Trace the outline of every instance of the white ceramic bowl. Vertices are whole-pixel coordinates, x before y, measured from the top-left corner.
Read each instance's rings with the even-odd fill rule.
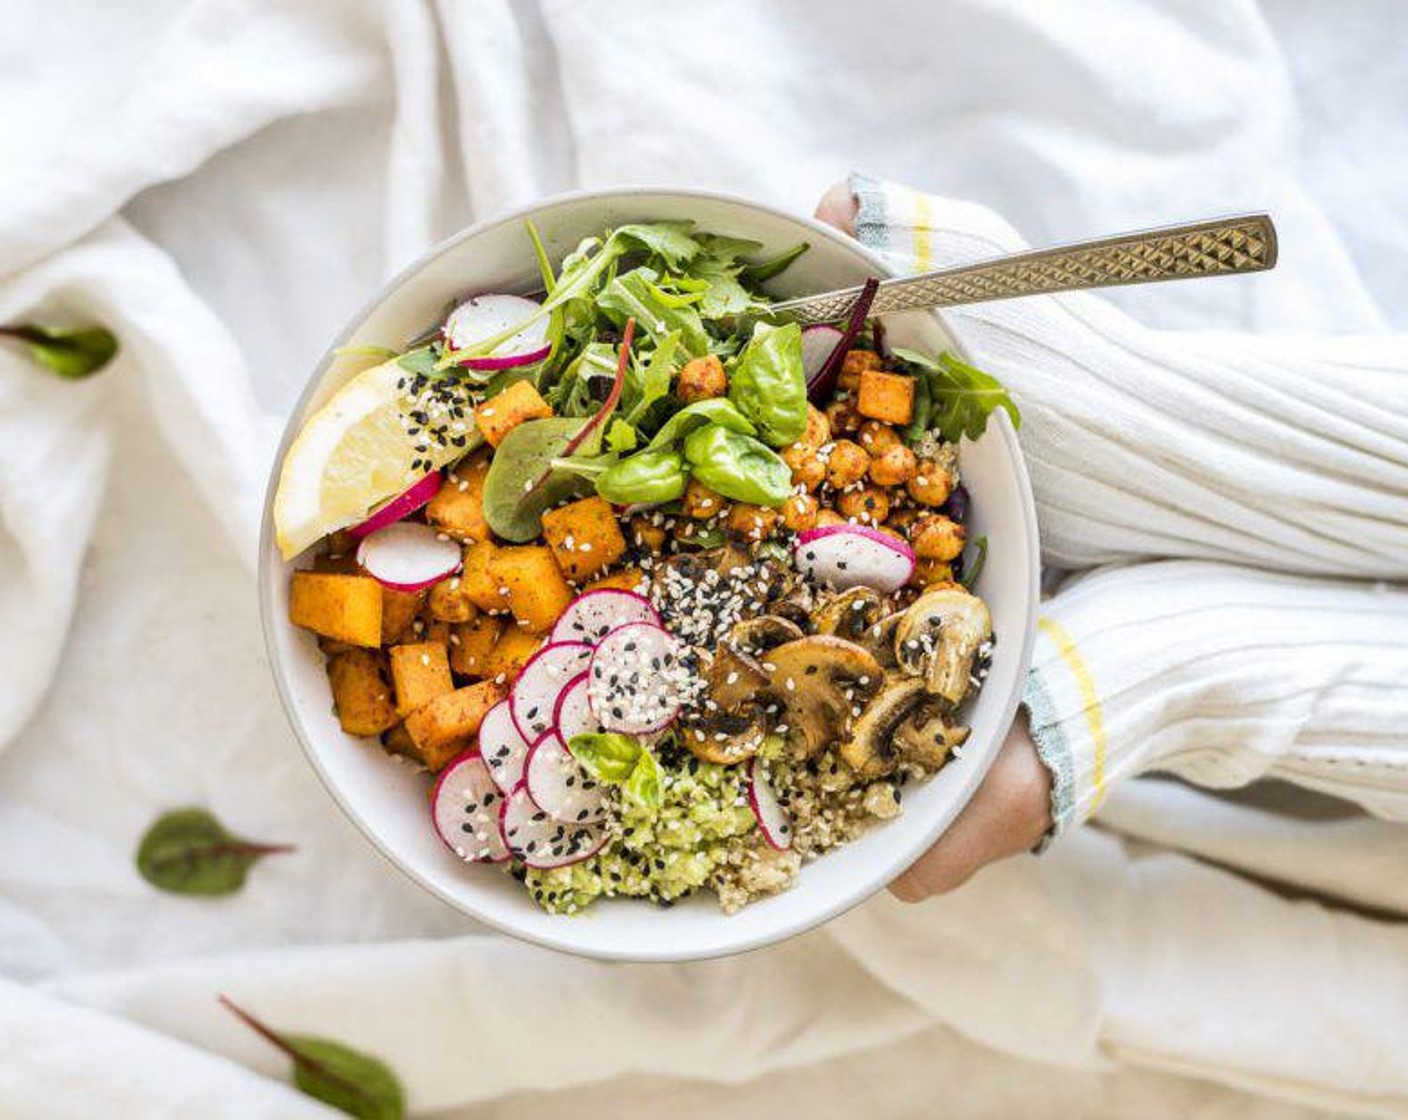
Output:
[[[963,755],[923,786],[907,791],[903,815],[803,868],[794,888],[725,917],[707,893],[665,910],[636,900],[599,900],[581,917],[552,916],[537,909],[519,883],[493,867],[465,865],[436,838],[427,813],[427,777],[386,757],[376,746],[345,736],[332,713],[323,662],[313,637],[287,623],[288,571],[273,542],[271,511],[278,464],[306,415],[371,359],[337,356],[338,347],[399,344],[436,319],[454,295],[485,290],[528,291],[539,283],[522,218],[533,217],[555,261],[587,235],[627,221],[690,219],[706,230],[758,240],[770,253],[806,240],[812,248],[774,283],[776,295],[785,296],[861,283],[867,276],[891,273],[880,259],[828,227],[735,197],[690,190],[626,189],[566,195],[476,225],[442,243],[387,284],[350,322],[317,367],[287,427],[270,477],[261,543],[260,604],[269,656],[282,702],[309,759],[332,796],[375,846],[406,875],[466,914],[531,942],[592,957],[649,961],[705,958],[745,951],[805,931],[859,903],[898,875],[942,833],[979,784],[1014,716],[1030,655],[1038,588],[1038,540],[1030,485],[1013,430],[1000,411],[981,439],[962,448],[962,471],[972,499],[972,531],[988,536],[990,548],[980,590],[990,606],[997,640],[987,684],[967,714],[974,731]],[[895,344],[931,352],[958,344],[938,315],[907,313],[887,318],[888,336]]]

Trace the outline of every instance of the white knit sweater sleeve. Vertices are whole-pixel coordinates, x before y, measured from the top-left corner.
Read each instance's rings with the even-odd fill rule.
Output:
[[[1371,582],[1408,575],[1408,338],[1269,339],[1246,335],[1192,335],[1148,330],[1094,295],[1074,295],[973,306],[949,312],[976,361],[1009,385],[1022,410],[1021,442],[1031,470],[1046,562],[1066,570],[1117,564],[1070,580],[1044,606],[1025,700],[1035,740],[1054,776],[1053,811],[1058,830],[1095,812],[1113,782],[1136,772],[1165,769],[1207,786],[1235,786],[1270,774],[1352,799],[1378,815],[1408,820],[1408,593]],[[1014,231],[989,210],[855,175],[858,237],[904,271],[938,267],[1024,247]],[[1311,575],[1360,577],[1365,583],[1316,578]]]

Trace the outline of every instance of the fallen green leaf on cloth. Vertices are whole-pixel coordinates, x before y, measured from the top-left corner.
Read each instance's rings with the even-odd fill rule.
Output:
[[[211,813],[199,808],[185,808],[168,812],[159,817],[144,835],[136,855],[137,868],[144,878],[158,888],[173,893],[210,896],[231,894],[242,888],[249,870],[257,861],[267,855],[293,851],[292,845],[258,843],[241,838],[227,831]]]
[[[73,380],[83,379],[101,370],[118,352],[118,343],[115,335],[104,327],[96,326],[73,328],[47,328],[32,323],[0,327],[0,336],[13,339],[23,344],[33,359],[61,377]]]

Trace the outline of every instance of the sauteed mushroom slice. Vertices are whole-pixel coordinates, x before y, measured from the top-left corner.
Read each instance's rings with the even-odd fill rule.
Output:
[[[905,672],[922,677],[929,691],[954,706],[960,703],[968,691],[975,658],[980,647],[992,637],[991,617],[983,601],[960,587],[950,586],[927,591],[904,612],[895,631],[894,644],[896,659]]]
[[[868,630],[883,618],[886,612],[884,598],[871,587],[859,586],[838,594],[827,596],[812,613],[812,620],[817,633],[833,635],[861,644]]]
[[[692,721],[682,734],[685,744],[694,756],[707,762],[729,765],[741,762],[755,755],[761,746],[766,734],[766,726],[761,704],[745,703],[730,711],[711,711]]]
[[[924,682],[917,678],[893,674],[887,677],[880,692],[853,726],[850,735],[840,748],[841,757],[861,778],[870,779],[892,773],[901,762],[911,762],[929,772],[937,770],[947,759],[953,748],[965,741],[969,733],[967,728],[949,724],[939,706],[927,693]]]
[[[762,666],[769,672],[769,692],[784,706],[789,738],[807,758],[845,738],[856,715],[881,686],[884,671],[873,655],[859,645],[830,635],[812,635],[781,645],[767,654]]]

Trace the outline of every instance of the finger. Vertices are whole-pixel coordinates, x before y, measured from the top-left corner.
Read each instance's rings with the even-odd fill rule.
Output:
[[[1050,774],[1039,756],[1023,720],[1013,728],[983,782],[943,837],[891,886],[892,894],[904,901],[913,902],[954,889],[988,863],[1030,850],[1050,828]]]
[[[816,218],[839,229],[853,237],[855,233],[855,220],[858,210],[858,204],[847,183],[843,181],[835,184],[823,195],[815,211]]]

